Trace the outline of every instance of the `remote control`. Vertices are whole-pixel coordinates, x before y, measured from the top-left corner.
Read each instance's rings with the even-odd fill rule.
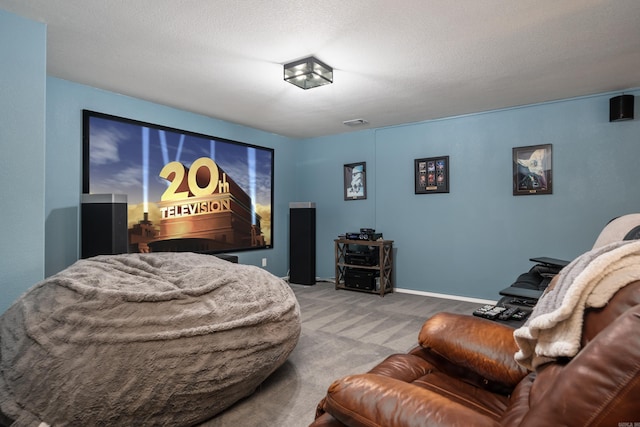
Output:
[[[498,317],[501,320],[508,320],[514,316],[519,310],[519,308],[515,307],[510,307],[501,313]]]
[[[492,305],[488,304],[489,305],[485,305],[477,309],[472,313],[474,316],[483,317],[484,313],[494,308],[496,306]]]
[[[528,312],[520,310],[521,311],[516,312],[511,318],[514,320],[524,320],[528,318],[529,314]]]
[[[499,307],[497,306],[483,314],[483,318],[484,317],[491,320],[496,319],[498,315],[505,311],[507,309],[504,307]]]

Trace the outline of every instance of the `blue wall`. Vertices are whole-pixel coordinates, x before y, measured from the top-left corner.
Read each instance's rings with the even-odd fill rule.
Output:
[[[25,291],[27,286],[43,279],[44,275],[44,213],[45,125],[46,34],[46,26],[0,10],[0,232],[1,239],[0,250],[0,312],[4,311],[12,301]]]
[[[300,197],[317,202],[318,213],[318,276],[334,277],[333,239],[339,234],[365,227],[374,228],[395,243],[396,287],[418,291],[496,300],[499,291],[532,266],[528,259],[535,256],[550,256],[569,260],[590,249],[599,232],[612,217],[640,211],[640,188],[637,176],[637,161],[640,156],[640,120],[609,123],[609,98],[615,94],[602,95],[434,121],[313,139],[303,141],[298,160],[299,175],[303,178]],[[553,143],[553,195],[512,196],[512,147]],[[450,194],[414,195],[414,159],[450,155]],[[343,201],[342,164],[367,161],[368,198],[363,201]],[[626,93],[640,95],[638,90]]]
[[[0,169],[2,210],[0,268],[0,313],[22,292],[45,276],[59,271],[78,259],[82,150],[81,109],[87,109],[274,148],[275,162],[274,249],[239,253],[241,263],[260,265],[261,258],[268,258],[268,270],[282,277],[288,270],[288,204],[292,201],[311,201],[317,203],[317,274],[326,279],[334,276],[333,240],[341,233],[371,226],[395,242],[396,287],[414,291],[491,299],[531,265],[527,258],[542,255],[570,259],[590,248],[604,224],[613,217],[640,210],[636,161],[640,154],[640,120],[608,123],[608,100],[614,93],[447,119],[303,140],[295,140],[172,108],[46,76],[46,27],[0,11],[0,148]],[[553,143],[554,195],[512,196],[511,147]],[[443,155],[451,156],[451,192],[447,194],[414,195],[413,159]],[[367,162],[367,200],[343,201],[343,164]],[[638,89],[628,92],[640,96]]]

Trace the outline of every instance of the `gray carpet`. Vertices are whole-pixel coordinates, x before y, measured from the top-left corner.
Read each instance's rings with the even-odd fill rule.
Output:
[[[313,286],[291,285],[300,304],[302,316],[302,332],[299,342],[286,363],[275,372],[249,397],[239,402],[213,419],[203,423],[200,427],[256,427],[260,426],[299,427],[307,426],[313,421],[316,406],[333,380],[349,374],[365,372],[390,354],[407,351],[416,345],[420,327],[427,318],[440,311],[445,311],[469,314],[481,304],[399,293],[388,294],[384,296],[345,290],[334,290],[334,283],[320,282]]]

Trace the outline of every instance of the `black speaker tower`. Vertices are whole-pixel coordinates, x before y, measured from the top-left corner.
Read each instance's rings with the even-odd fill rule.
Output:
[[[127,195],[118,194],[83,194],[81,209],[81,257],[86,258],[98,255],[105,255],[128,253]]]
[[[290,202],[289,259],[289,282],[296,284],[311,285],[315,284],[316,270],[316,216],[315,203],[309,202]]]

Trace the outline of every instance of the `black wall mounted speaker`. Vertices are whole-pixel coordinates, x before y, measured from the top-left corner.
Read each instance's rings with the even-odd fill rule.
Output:
[[[632,120],[634,117],[634,95],[620,95],[610,99],[610,122],[620,121],[627,120]]]
[[[315,203],[309,202],[291,202],[290,207],[289,254],[289,282],[294,284],[311,285],[316,284],[316,216]]]
[[[127,196],[120,194],[83,194],[81,208],[81,257],[86,258],[101,255],[107,255],[127,253],[128,249]]]

